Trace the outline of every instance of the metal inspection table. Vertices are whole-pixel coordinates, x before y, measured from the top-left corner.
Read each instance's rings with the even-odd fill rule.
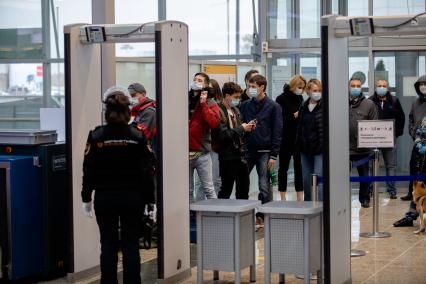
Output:
[[[307,202],[287,201],[274,201],[263,205],[258,208],[259,212],[264,213],[264,230],[265,234],[264,239],[265,243],[264,248],[265,259],[264,270],[264,283],[271,283],[271,273],[279,273],[281,284],[285,281],[284,277],[285,273],[304,274],[304,284],[310,283],[310,273],[317,274],[318,283],[321,283],[322,277],[322,225],[323,219],[322,210],[322,202],[314,201]]]
[[[261,205],[261,201],[251,200],[219,199],[210,199],[197,202],[190,205],[190,209],[197,212],[197,283],[203,283],[203,269],[214,270],[214,279],[219,280],[219,271],[235,272],[235,283],[240,283],[240,274],[242,268],[250,267],[250,282],[255,282],[256,277],[255,258],[255,208]]]

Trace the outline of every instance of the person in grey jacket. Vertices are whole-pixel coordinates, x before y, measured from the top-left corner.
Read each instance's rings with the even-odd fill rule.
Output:
[[[413,102],[409,116],[409,132],[414,142],[416,134],[416,130],[421,124],[424,117],[426,117],[426,75],[423,75],[418,79],[414,85],[418,98]],[[396,221],[393,225],[397,227],[413,226],[413,221],[417,219],[418,213],[416,210],[416,206],[414,202],[412,193],[413,189],[413,183],[414,182],[410,181],[409,186],[409,193],[405,196],[401,197],[402,200],[411,200],[409,210],[402,219]],[[413,148],[410,161],[410,175],[416,175],[416,150],[414,146]]]
[[[372,101],[365,98],[361,91],[362,82],[357,78],[351,78],[349,85],[349,111],[350,153],[350,161],[358,161],[368,157],[370,153],[369,149],[357,147],[358,131],[357,122],[360,120],[374,120],[378,119],[378,112],[376,106]],[[359,192],[359,201],[362,207],[366,208],[370,207],[369,183],[361,182]],[[357,166],[359,176],[369,176],[369,164],[366,163],[361,165]]]

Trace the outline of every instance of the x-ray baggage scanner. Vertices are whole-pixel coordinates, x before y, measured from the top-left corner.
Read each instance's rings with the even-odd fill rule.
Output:
[[[351,219],[351,198],[349,178],[349,124],[345,118],[349,120],[348,105],[348,38],[352,36],[385,36],[426,35],[426,17],[423,13],[418,15],[396,16],[354,17],[344,17],[333,15],[323,16],[321,20],[321,71],[323,84],[324,118],[325,131],[324,168],[324,251],[325,275],[326,283],[351,283],[351,264],[350,257],[351,237],[350,233]],[[370,74],[370,81],[374,79],[373,74]]]
[[[189,186],[188,143],[188,104],[187,100],[188,82],[188,28],[186,24],[175,21],[163,21],[144,24],[130,25],[69,25],[64,27],[65,39],[65,86],[66,108],[66,131],[68,163],[70,177],[70,199],[73,203],[72,222],[72,230],[70,280],[76,279],[99,269],[99,259],[100,249],[98,228],[95,219],[87,219],[81,212],[81,204],[82,166],[86,141],[89,131],[102,123],[102,101],[101,76],[102,71],[101,44],[124,42],[155,42],[155,58],[157,114],[157,155],[159,164],[157,171],[157,195],[159,238],[158,259],[158,278],[160,283],[174,283],[189,276],[190,272],[189,227],[189,207],[188,190]]]

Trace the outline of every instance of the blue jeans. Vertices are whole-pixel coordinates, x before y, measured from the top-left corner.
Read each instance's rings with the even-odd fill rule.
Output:
[[[313,156],[309,156],[303,153],[301,153],[302,172],[303,178],[304,197],[304,201],[312,201],[311,190],[311,174],[317,174],[321,177],[323,174],[323,168],[322,164],[323,158],[322,154],[317,155]],[[318,184],[318,200],[323,201],[323,195],[322,193],[323,189],[322,184]]]
[[[189,175],[189,186],[190,184],[189,193],[189,199],[190,203],[194,203],[194,170],[196,170],[200,180],[201,188],[208,199],[213,199],[217,198],[216,192],[215,192],[212,179],[212,162],[211,157],[209,153],[207,153],[194,160],[190,160],[189,163],[190,168]]]
[[[212,151],[210,154],[212,162],[212,178],[214,187],[216,194],[217,196],[221,188],[222,182],[219,169],[219,160],[218,155],[216,152]],[[204,200],[206,199],[204,192],[201,187],[201,183],[199,178],[198,175],[195,175],[194,187],[195,191],[195,201]]]
[[[395,155],[395,148],[382,148],[380,150],[382,154],[384,162],[386,169],[386,175],[389,176],[395,176],[396,172]],[[387,183],[386,181],[387,188],[387,192],[390,194],[396,194],[395,181],[388,181]]]
[[[271,199],[271,193],[270,178],[268,173],[267,166],[269,160],[270,154],[266,152],[266,153],[262,152],[258,153],[249,153],[247,161],[248,161],[249,171],[249,175],[253,169],[256,165],[256,170],[258,175],[259,187],[259,193],[258,198],[263,204],[269,202]]]

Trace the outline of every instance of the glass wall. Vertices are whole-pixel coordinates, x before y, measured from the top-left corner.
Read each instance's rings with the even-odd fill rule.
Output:
[[[115,24],[132,24],[152,22],[158,20],[158,1],[146,0],[120,0],[115,2]],[[116,46],[116,57],[154,57],[154,43],[118,43]]]
[[[417,14],[425,11],[425,0],[407,0],[403,1],[387,0],[373,0],[373,11],[374,15],[381,16],[395,15],[410,14]]]
[[[293,1],[289,0],[269,0],[268,12],[269,26],[268,24],[269,32],[269,39],[284,39],[292,37],[293,25],[291,14],[293,10]]]
[[[352,16],[366,16],[369,14],[368,7],[368,0],[345,0],[344,3],[344,8],[345,15]]]
[[[63,53],[64,42],[63,35],[63,29],[64,25],[76,23],[92,23],[92,8],[91,1],[85,0],[56,0],[48,2],[53,3],[53,8],[49,6],[50,22],[50,50],[52,58],[63,58],[64,54]],[[56,29],[57,35],[55,32]]]
[[[320,0],[299,0],[300,10],[300,38],[320,38],[320,11],[321,13],[320,4]]]
[[[235,33],[236,17],[235,0],[206,0],[202,1],[196,0],[186,0],[183,6],[181,1],[175,1],[167,0],[167,19],[182,21],[189,25],[189,51],[190,55],[205,55],[228,54],[235,54],[236,46],[236,38]]]
[[[41,9],[41,0],[36,1],[24,0],[1,0],[0,5],[0,59],[41,59],[43,55],[42,50],[42,32]]]

